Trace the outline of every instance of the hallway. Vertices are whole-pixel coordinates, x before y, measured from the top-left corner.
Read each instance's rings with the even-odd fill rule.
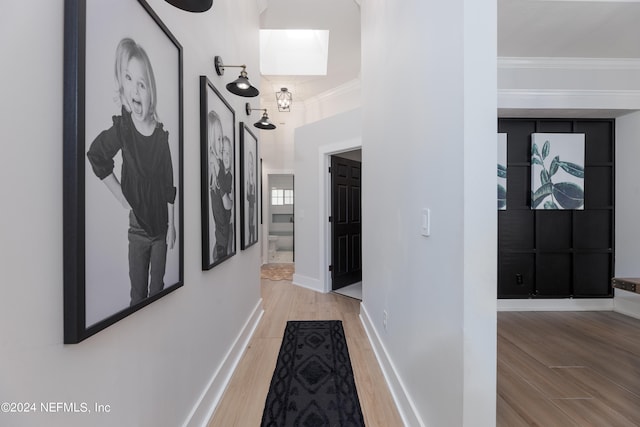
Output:
[[[640,369],[640,342],[637,334],[640,320],[609,312],[501,312],[498,317],[498,377],[497,426],[561,425],[638,425],[640,421],[640,390],[635,373]],[[343,322],[361,405],[367,426],[398,427],[403,425],[359,318],[359,301],[335,293],[323,294],[293,285],[290,280],[271,280],[263,278],[261,282],[264,315],[210,422],[208,427],[255,426],[260,424],[264,404],[287,320],[310,320],[339,319]]]
[[[335,294],[323,294],[292,285],[290,281],[273,281],[262,278],[261,285],[264,314],[210,422],[208,427],[243,427],[260,425],[264,405],[287,320],[314,320],[335,319],[342,320],[359,397],[366,425],[370,427],[398,427],[403,425],[376,359],[359,317],[359,300]]]

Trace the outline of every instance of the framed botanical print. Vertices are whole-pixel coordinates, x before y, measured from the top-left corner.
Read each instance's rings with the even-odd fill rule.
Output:
[[[531,208],[537,210],[584,210],[584,201],[585,188],[584,177],[585,155],[585,134],[573,133],[532,133],[531,138]]]

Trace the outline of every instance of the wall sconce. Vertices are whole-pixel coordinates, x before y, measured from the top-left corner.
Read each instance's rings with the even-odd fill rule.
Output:
[[[220,76],[224,75],[225,68],[231,67],[242,68],[242,70],[238,78],[234,81],[226,85],[226,87],[231,93],[245,97],[254,97],[260,94],[259,93],[258,89],[252,86],[249,81],[246,71],[246,65],[224,65],[220,56],[215,56],[214,60],[216,73]]]
[[[165,0],[170,4],[180,9],[190,12],[204,12],[208,10],[212,7],[213,0]]]
[[[245,110],[247,115],[250,115],[252,111],[257,110],[264,112],[260,120],[253,125],[257,128],[267,130],[272,130],[277,127],[269,120],[268,115],[266,109],[253,109],[248,102],[245,105]]]
[[[278,108],[278,111],[283,112],[290,112],[290,108],[292,101],[292,94],[285,86],[278,92],[276,92],[276,96]]]

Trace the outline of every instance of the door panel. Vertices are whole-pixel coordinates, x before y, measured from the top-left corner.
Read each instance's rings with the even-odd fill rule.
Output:
[[[361,248],[361,162],[331,156],[331,210],[332,250],[331,258],[332,266],[332,289],[335,290],[362,280]]]

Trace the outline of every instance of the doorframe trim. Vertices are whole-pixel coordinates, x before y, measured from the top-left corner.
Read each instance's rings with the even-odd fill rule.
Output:
[[[318,238],[319,250],[319,263],[320,281],[323,285],[323,292],[327,293],[331,292],[332,286],[332,280],[328,270],[331,260],[331,228],[328,220],[331,210],[331,178],[328,169],[330,166],[330,156],[353,150],[362,149],[362,137],[355,138],[319,147],[319,167],[318,171],[319,175],[319,204],[321,212],[321,226],[318,228],[319,232]]]

